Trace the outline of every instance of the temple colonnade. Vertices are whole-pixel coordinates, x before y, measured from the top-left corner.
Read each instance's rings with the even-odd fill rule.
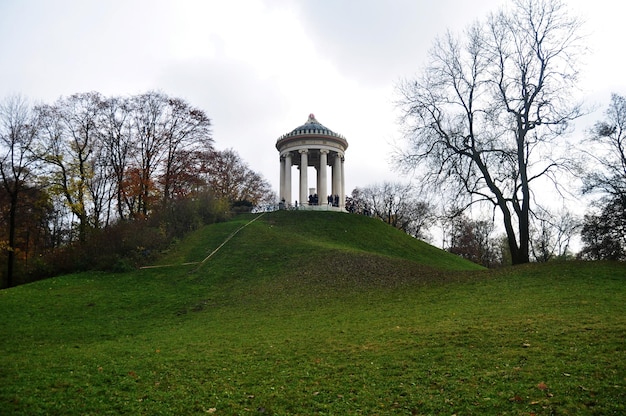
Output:
[[[304,209],[326,208],[331,207],[340,210],[345,209],[345,173],[344,166],[345,154],[348,144],[345,138],[322,125],[310,114],[307,123],[280,137],[276,143],[276,147],[280,154],[280,198],[282,203],[288,207],[292,206]],[[292,195],[292,169],[294,165],[298,166],[299,174],[297,195]],[[316,188],[309,188],[308,167],[314,167],[316,172]],[[330,166],[330,187],[328,186],[329,168]]]

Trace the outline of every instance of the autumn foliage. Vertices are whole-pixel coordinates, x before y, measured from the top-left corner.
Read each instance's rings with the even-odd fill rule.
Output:
[[[234,209],[246,210],[271,201],[273,197],[269,183],[246,164],[234,150],[216,151],[211,130],[212,122],[204,111],[179,98],[171,97],[161,92],[151,91],[128,97],[106,97],[96,92],[82,93],[60,98],[51,104],[30,105],[20,97],[5,100],[0,115],[0,164],[2,173],[0,193],[0,240],[3,287],[63,272],[90,268],[109,269],[129,267],[140,263],[177,238],[203,224],[226,219]]]

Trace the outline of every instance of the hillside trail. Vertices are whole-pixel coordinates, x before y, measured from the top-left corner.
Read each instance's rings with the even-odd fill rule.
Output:
[[[192,273],[196,271],[213,256],[238,233],[243,229],[263,216],[267,212],[262,212],[251,220],[237,229],[233,232],[216,248],[206,257],[202,261],[196,262],[189,262],[174,264],[157,265],[143,266],[139,269],[150,269],[170,267],[181,266],[194,265],[198,265],[188,273]]]

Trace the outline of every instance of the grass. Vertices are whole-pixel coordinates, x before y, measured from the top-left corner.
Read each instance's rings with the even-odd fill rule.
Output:
[[[487,271],[412,239],[375,220],[345,214],[282,212],[267,214],[242,230],[205,264],[142,270],[120,274],[85,273],[50,279],[0,292],[0,414],[381,414],[599,414],[625,414],[626,395],[626,266],[616,263],[553,263]],[[207,227],[181,242],[162,257],[162,265],[200,261],[253,216],[241,216],[234,221]]]

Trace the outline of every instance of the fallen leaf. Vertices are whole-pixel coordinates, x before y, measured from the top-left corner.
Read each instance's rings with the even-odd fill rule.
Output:
[[[537,386],[539,389],[543,391],[548,389],[548,387],[544,382],[540,382]]]

